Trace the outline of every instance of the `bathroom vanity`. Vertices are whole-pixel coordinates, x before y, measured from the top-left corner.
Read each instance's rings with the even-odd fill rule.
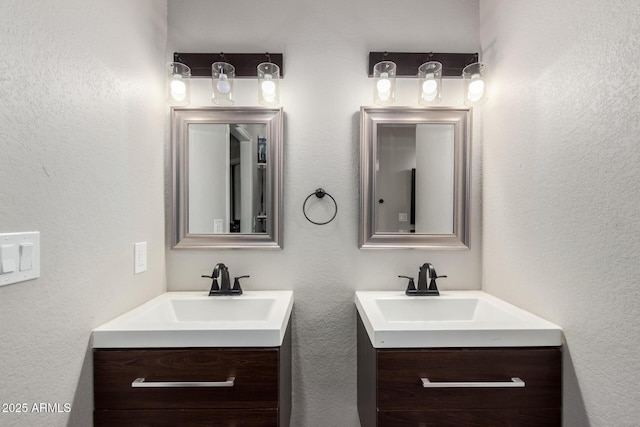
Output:
[[[393,292],[357,292],[357,363],[358,409],[362,427],[407,426],[461,427],[512,426],[525,427],[562,426],[562,388],[560,328],[481,292],[445,292],[443,297],[409,297]]]
[[[289,326],[282,346],[273,348],[203,348],[139,349],[94,349],[94,392],[95,404],[94,427],[118,425],[122,427],[148,425],[159,426],[194,425],[213,425],[209,422],[204,424],[205,420],[216,420],[216,425],[271,426],[288,426],[291,408],[291,335]]]
[[[94,330],[93,340],[94,376],[94,423],[96,427],[117,425],[121,427],[158,426],[289,426],[291,411],[291,326],[289,321],[293,302],[291,291],[253,291],[238,297],[208,297],[203,293],[167,293],[128,313]]]

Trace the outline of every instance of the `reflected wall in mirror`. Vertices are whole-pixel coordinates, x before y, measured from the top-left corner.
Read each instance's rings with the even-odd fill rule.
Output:
[[[402,248],[465,249],[469,246],[468,213],[470,189],[469,179],[470,165],[470,110],[453,108],[363,107],[361,111],[361,182],[359,247],[364,248]]]
[[[224,108],[215,107],[211,108],[172,108],[172,123],[174,248],[282,248],[282,110],[253,107],[234,107]]]

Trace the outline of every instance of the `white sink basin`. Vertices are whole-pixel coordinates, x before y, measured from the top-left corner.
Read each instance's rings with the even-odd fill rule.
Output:
[[[561,346],[561,328],[545,320],[481,291],[441,291],[441,296],[407,296],[402,292],[388,292],[356,291],[355,303],[372,344],[376,348],[431,348],[454,347],[512,347],[535,346]]]
[[[221,296],[209,297],[207,292],[167,292],[107,323],[93,330],[93,348],[140,348],[163,347],[264,347],[281,346],[293,307],[293,291],[245,291],[241,296]]]

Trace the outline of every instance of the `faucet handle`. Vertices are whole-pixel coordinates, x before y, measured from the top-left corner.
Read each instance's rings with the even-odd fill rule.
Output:
[[[219,290],[219,286],[217,280],[217,276],[216,278],[213,274],[211,275],[201,275],[202,278],[208,278],[212,279],[212,290]]]
[[[409,280],[408,284],[407,291],[415,291],[416,289],[414,281],[414,278],[412,277],[400,275],[397,277],[401,278],[405,278]]]
[[[438,292],[437,284],[436,283],[436,279],[441,278],[447,278],[447,275],[438,276],[437,273],[436,274],[434,269],[434,276],[430,278],[428,290]]]
[[[235,276],[234,281],[233,288],[232,289],[233,291],[237,291],[238,294],[242,294],[243,292],[241,288],[239,279],[245,278],[249,278],[251,276],[247,275],[242,276],[236,277]]]

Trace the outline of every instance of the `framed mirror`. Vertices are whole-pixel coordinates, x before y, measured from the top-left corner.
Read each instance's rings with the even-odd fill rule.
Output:
[[[201,108],[175,107],[171,109],[173,248],[282,248],[283,178],[283,113],[281,108],[243,107],[205,107]]]
[[[465,108],[361,107],[360,177],[360,213],[359,248],[370,248],[469,249],[470,162],[471,112]]]

